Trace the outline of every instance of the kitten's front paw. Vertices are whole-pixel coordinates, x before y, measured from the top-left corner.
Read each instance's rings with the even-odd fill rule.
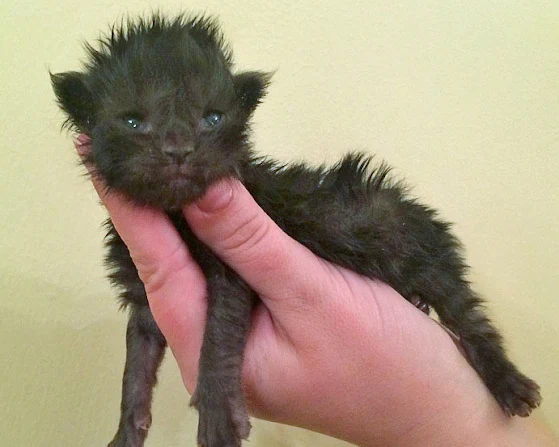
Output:
[[[136,430],[119,429],[119,430],[113,439],[108,445],[107,447],[144,447],[145,434],[141,433]]]
[[[493,393],[505,413],[510,416],[517,415],[523,417],[528,417],[532,410],[538,407],[541,401],[540,391],[540,387],[533,381],[517,371],[511,371],[496,384],[492,390]]]
[[[204,447],[240,447],[242,439],[247,439],[249,435],[251,427],[245,403],[242,395],[239,390],[238,396],[217,391],[220,387],[202,386],[199,384],[196,391],[192,397],[190,404],[198,409],[199,414],[198,437],[198,445]]]
[[[143,447],[146,436],[151,423],[151,412],[137,412],[135,417],[131,417],[127,423],[121,425],[112,441],[108,445],[107,447]]]

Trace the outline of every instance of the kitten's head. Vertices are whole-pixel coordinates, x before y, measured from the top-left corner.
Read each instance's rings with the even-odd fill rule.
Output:
[[[202,195],[211,183],[227,175],[238,175],[240,167],[251,157],[247,138],[249,118],[265,93],[270,75],[257,72],[232,73],[232,57],[215,22],[206,18],[186,18],[182,16],[171,21],[155,15],[151,20],[140,20],[114,27],[109,35],[101,40],[98,50],[87,44],[88,59],[83,72],[69,72],[51,75],[53,85],[60,107],[67,113],[69,126],[76,131],[91,136],[91,150],[87,160],[110,188],[124,193],[137,201],[170,209],[176,209]]]

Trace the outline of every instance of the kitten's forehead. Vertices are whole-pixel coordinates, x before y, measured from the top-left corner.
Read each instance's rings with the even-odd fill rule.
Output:
[[[101,50],[89,49],[91,62],[89,66],[95,84],[104,90],[107,86],[113,95],[115,90],[137,96],[148,94],[152,96],[158,90],[165,92],[173,90],[175,94],[191,96],[198,95],[207,96],[217,92],[223,94],[232,89],[231,60],[230,52],[224,43],[216,23],[210,19],[200,18],[188,19],[180,17],[171,22],[157,16],[149,22],[141,21],[112,30],[111,35],[101,40]]]
[[[161,32],[156,34],[152,32],[141,33],[128,43],[124,52],[120,55],[114,54],[120,63],[128,64],[131,70],[139,70],[159,76],[164,75],[172,79],[186,72],[191,75],[207,76],[219,70],[228,70],[228,63],[220,48],[195,39],[188,28],[183,28],[178,32]]]

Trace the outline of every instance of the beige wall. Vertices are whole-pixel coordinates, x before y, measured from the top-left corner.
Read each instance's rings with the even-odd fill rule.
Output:
[[[487,297],[491,311],[506,337],[513,359],[543,386],[544,404],[535,414],[553,426],[559,422],[559,307],[558,300],[559,260],[559,2],[465,0],[461,2],[433,1],[225,1],[190,1],[191,10],[217,12],[236,51],[239,67],[277,70],[268,99],[257,114],[256,139],[258,151],[282,158],[333,161],[347,149],[365,149],[389,161],[426,201],[440,208],[444,217],[457,222],[456,231],[465,242],[476,288]],[[69,138],[58,131],[62,117],[55,107],[47,72],[76,69],[83,52],[78,41],[92,38],[126,10],[132,13],[160,7],[166,11],[176,11],[187,2],[103,1],[76,2],[68,0],[5,0],[1,1],[0,142],[0,446],[100,446],[111,437],[116,426],[123,359],[125,321],[103,276],[100,224],[104,216],[88,183],[81,177]],[[167,359],[155,400],[154,424],[148,446],[194,445],[195,415],[189,409],[174,363]],[[283,427],[257,422],[250,446],[333,446],[341,443]]]

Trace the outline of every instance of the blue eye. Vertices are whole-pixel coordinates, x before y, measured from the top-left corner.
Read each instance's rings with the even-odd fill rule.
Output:
[[[214,128],[218,126],[223,120],[223,116],[220,112],[212,111],[213,112],[209,112],[204,115],[203,120],[205,126],[210,128]]]
[[[125,116],[124,118],[123,116],[123,121],[126,127],[136,130],[140,130],[144,127],[144,123],[143,122],[139,117],[131,116]]]

